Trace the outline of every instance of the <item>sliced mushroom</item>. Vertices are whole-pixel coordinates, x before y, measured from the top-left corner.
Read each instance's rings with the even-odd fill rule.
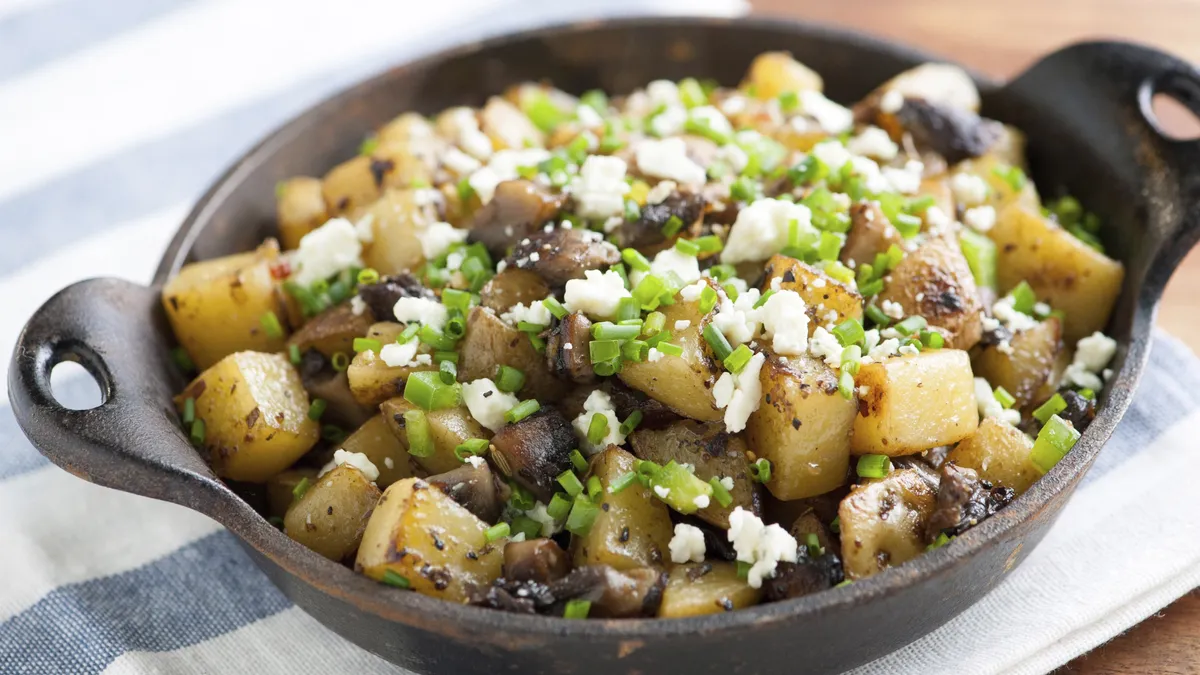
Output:
[[[508,266],[533,271],[543,278],[550,286],[563,287],[570,279],[582,279],[586,270],[598,270],[618,263],[621,259],[620,251],[610,243],[605,241],[600,233],[581,228],[552,227],[548,233],[543,229],[520,240],[513,248],[507,259]]]
[[[338,372],[334,370],[325,356],[315,349],[309,349],[302,356],[299,368],[304,388],[313,399],[320,398],[326,402],[326,408],[322,420],[347,429],[357,429],[373,415],[373,410],[358,403],[351,393],[346,372]]]
[[[408,273],[384,277],[376,283],[359,286],[358,294],[370,310],[376,321],[395,321],[394,306],[401,297],[409,297],[435,299],[435,294],[427,288],[414,276]]]
[[[986,519],[1011,502],[1016,495],[1010,487],[994,487],[986,481],[981,481],[974,470],[947,463],[942,467],[940,485],[938,489],[935,508],[928,520],[926,528],[926,540],[932,542],[942,533],[955,536]]]
[[[641,568],[619,571],[605,565],[592,565],[577,568],[561,580],[548,584],[557,600],[583,599],[591,601],[593,615],[615,618],[624,618],[642,616],[652,616],[657,610],[666,581],[666,573],[657,568]]]
[[[535,494],[540,501],[549,502],[555,490],[557,476],[571,468],[570,451],[578,445],[578,441],[570,424],[558,410],[546,407],[516,423],[507,425],[494,435],[492,442],[492,457],[501,471]]]
[[[534,183],[524,180],[499,182],[491,200],[483,207],[474,213],[467,227],[471,230],[470,239],[484,244],[495,258],[502,258],[508,249],[541,228],[544,224],[557,216],[565,202],[561,196],[554,195]]]
[[[899,244],[904,240],[899,232],[886,217],[876,201],[859,201],[850,207],[851,228],[847,233],[846,240],[840,255],[840,261],[855,267],[871,263],[877,254],[885,252],[894,244]]]
[[[458,503],[482,520],[489,523],[498,521],[507,497],[501,494],[502,484],[484,461],[476,465],[468,462],[450,471],[429,477],[427,481],[440,489]]]
[[[609,378],[603,383],[602,387],[611,397],[617,416],[622,420],[626,419],[636,410],[641,411],[643,417],[638,428],[658,428],[682,419],[665,405],[641,392],[628,387],[616,378]]]
[[[704,214],[706,200],[698,194],[688,192],[674,191],[661,202],[643,206],[638,220],[624,222],[613,232],[618,246],[622,248],[628,247],[641,248],[650,247],[665,242],[666,238],[663,234],[663,228],[672,216],[677,216],[682,222],[684,230],[698,224]]]
[[[355,313],[350,303],[343,303],[330,308],[311,318],[288,338],[288,346],[296,345],[302,354],[312,347],[329,357],[337,352],[354,353],[352,347],[354,338],[364,336],[376,320],[368,312]]]
[[[584,384],[595,382],[596,376],[590,359],[591,323],[584,314],[577,312],[565,317],[545,335],[547,363],[551,372],[559,377],[577,383]]]
[[[1067,408],[1057,414],[1063,419],[1071,423],[1077,431],[1083,432],[1095,417],[1096,411],[1095,401],[1084,397],[1074,390],[1065,389],[1059,392],[1067,404]]]
[[[896,120],[902,129],[908,132],[919,150],[930,150],[942,156],[951,166],[965,159],[984,155],[1000,138],[1004,130],[1000,123],[982,118],[971,111],[919,99],[908,98],[896,113]]]
[[[833,552],[813,558],[799,557],[797,563],[780,563],[777,567],[775,575],[763,583],[765,601],[776,601],[805,596],[831,587],[843,581],[843,572],[840,558]]]
[[[524,541],[507,543],[504,549],[504,577],[516,581],[532,581],[540,583],[548,583],[565,577],[571,569],[571,563],[568,555],[554,540],[543,538]]]

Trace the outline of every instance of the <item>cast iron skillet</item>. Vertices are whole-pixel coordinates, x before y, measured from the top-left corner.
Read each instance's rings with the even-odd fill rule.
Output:
[[[209,190],[181,227],[149,288],[113,279],[89,280],[70,286],[49,300],[27,324],[16,347],[9,379],[11,402],[22,429],[52,462],[94,483],[185,505],[220,521],[242,539],[255,562],[293,601],[337,633],[390,661],[420,672],[488,673],[749,672],[802,668],[810,672],[841,670],[868,661],[928,633],[975,602],[1027,556],[1045,533],[1124,413],[1144,365],[1157,301],[1171,272],[1200,235],[1200,143],[1171,141],[1160,134],[1149,108],[1152,94],[1163,91],[1200,114],[1200,72],[1182,61],[1144,47],[1121,43],[1081,43],[1051,54],[1004,87],[981,79],[985,115],[1018,125],[1028,134],[1033,174],[1044,193],[1065,187],[1105,218],[1105,243],[1126,265],[1127,281],[1109,330],[1122,343],[1104,407],[1071,454],[1013,505],[943,548],[865,581],[809,597],[721,615],[681,620],[569,621],[465,607],[382,586],[318,556],[281,534],[218,480],[178,427],[170,397],[184,385],[168,357],[172,339],[158,300],[161,285],[186,262],[250,249],[273,230],[275,181],[296,174],[318,175],[353,153],[367,132],[404,110],[432,113],[454,104],[476,105],[513,82],[546,78],[573,93],[596,87],[622,93],[656,78],[709,77],[735,85],[753,56],[765,50],[786,49],[823,75],[831,98],[851,103],[893,74],[931,57],[860,35],[802,24],[761,19],[637,19],[552,27],[461,47],[383,73],[302,114],[248,153]],[[77,360],[99,381],[105,402],[91,411],[66,410],[53,399],[49,370],[63,360]]]

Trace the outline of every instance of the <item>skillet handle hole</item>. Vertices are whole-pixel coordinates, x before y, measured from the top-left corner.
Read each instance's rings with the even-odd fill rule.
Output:
[[[50,372],[50,394],[61,407],[71,410],[90,410],[98,407],[107,401],[108,395],[101,383],[101,380],[88,365],[86,356],[69,352],[61,355],[56,363],[52,365]]]
[[[1177,141],[1194,141],[1200,139],[1200,118],[1194,111],[1197,105],[1196,101],[1200,101],[1200,91],[1185,91],[1190,96],[1181,96],[1171,91],[1164,91],[1162,85],[1153,87],[1154,92],[1150,99],[1148,109],[1144,109],[1143,113],[1153,128],[1160,134],[1169,139]],[[1178,79],[1167,83],[1169,89],[1175,89],[1181,83]],[[1195,90],[1197,85],[1189,82],[1186,86],[1188,90]],[[1189,97],[1194,102],[1191,106],[1186,102]]]

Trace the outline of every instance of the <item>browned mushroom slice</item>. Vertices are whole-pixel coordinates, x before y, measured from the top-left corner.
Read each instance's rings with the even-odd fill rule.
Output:
[[[563,197],[551,194],[531,181],[515,180],[498,183],[491,201],[474,213],[467,228],[471,230],[470,239],[484,244],[495,258],[503,257],[508,248],[541,228],[544,224],[557,216],[563,205]]]
[[[666,238],[662,232],[665,225],[673,216],[678,217],[685,230],[696,223],[704,216],[705,200],[701,195],[687,192],[674,191],[661,202],[652,204],[648,203],[641,209],[640,217],[635,221],[626,221],[613,232],[618,246],[640,248],[653,246],[665,242]]]
[[[414,276],[408,273],[384,277],[374,284],[361,285],[358,290],[358,294],[370,310],[376,321],[395,321],[394,306],[401,297],[421,297],[432,299],[436,297],[431,290],[427,288]]]
[[[641,616],[652,616],[657,610],[666,581],[666,573],[656,568],[641,568],[619,571],[605,565],[590,565],[575,569],[565,577],[549,585],[550,591],[558,601],[573,599],[589,600],[592,604],[591,611],[596,616],[615,618],[625,618]]]
[[[304,387],[312,399],[323,399],[327,405],[322,420],[347,429],[357,429],[374,414],[374,410],[359,404],[351,393],[346,372],[338,372],[333,369],[324,355],[315,349],[310,349],[303,354],[299,369]]]
[[[840,254],[840,261],[853,267],[872,263],[876,254],[885,252],[894,244],[901,244],[903,238],[882,211],[878,203],[874,201],[861,201],[852,205],[850,209],[851,227],[847,234],[845,243]]]
[[[830,588],[843,581],[843,575],[840,557],[833,553],[828,553],[815,558],[800,557],[797,563],[779,563],[774,576],[763,583],[765,601],[776,601],[799,597]]]
[[[572,468],[569,453],[578,443],[571,425],[556,409],[545,407],[536,413],[516,423],[504,426],[492,439],[492,457],[501,472],[512,478],[524,487],[532,491],[540,501],[549,502],[555,490],[557,476]]]
[[[600,233],[581,228],[554,227],[548,232],[540,230],[519,241],[513,248],[507,259],[507,265],[535,272],[551,286],[562,287],[571,279],[582,279],[586,270],[598,270],[618,263],[621,259],[620,251],[613,245],[605,241]]]
[[[934,542],[942,532],[950,536],[955,536],[986,519],[1011,502],[1016,493],[1009,487],[994,487],[989,483],[981,480],[973,469],[959,467],[951,462],[942,466],[935,508],[928,520],[925,533],[927,541]]]
[[[680,416],[661,402],[625,385],[619,380],[615,378],[609,378],[603,383],[602,387],[610,396],[619,419],[626,420],[635,410],[642,412],[642,418],[638,428],[657,428],[681,420]]]
[[[438,488],[483,521],[491,523],[499,519],[506,499],[501,493],[499,482],[485,461],[477,464],[467,463],[450,471],[430,477],[426,480]]]
[[[896,119],[901,128],[909,133],[918,149],[931,150],[945,158],[951,166],[967,158],[982,156],[999,140],[1003,131],[1002,125],[997,122],[985,119],[970,111],[946,106],[920,99],[908,98],[896,113]]]
[[[571,569],[571,563],[568,554],[556,543],[550,539],[541,538],[525,541],[507,543],[504,549],[504,574],[506,579],[517,581],[531,581],[545,584],[565,577]]]
[[[583,313],[576,312],[565,317],[545,335],[546,343],[546,358],[550,371],[558,377],[581,384],[593,382],[596,377],[590,358],[591,322]]]

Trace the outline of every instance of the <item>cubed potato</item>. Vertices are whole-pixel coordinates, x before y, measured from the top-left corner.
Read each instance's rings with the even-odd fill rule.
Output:
[[[915,469],[904,469],[890,474],[882,479],[870,481],[855,487],[839,506],[842,560],[846,577],[853,580],[869,577],[883,570],[910,560],[923,553],[927,547],[924,538],[925,523],[937,504],[935,492]]]
[[[302,467],[289,469],[273,476],[266,483],[268,506],[268,515],[283,518],[295,500],[293,492],[296,486],[305,480],[312,482],[316,480],[317,472],[315,468]]]
[[[667,355],[657,361],[626,362],[618,376],[628,386],[644,393],[665,405],[678,414],[694,419],[707,422],[723,420],[724,412],[716,407],[712,392],[712,388],[723,369],[713,356],[707,343],[702,336],[703,327],[711,320],[712,311],[706,316],[700,312],[699,301],[685,302],[678,295],[674,304],[659,308],[667,318],[665,324],[671,332],[670,342],[682,348],[682,354],[678,356]],[[689,320],[689,326],[681,330],[672,329],[677,321]]]
[[[341,465],[312,482],[302,497],[291,506],[285,518],[284,531],[289,537],[331,560],[340,561],[350,558],[356,553],[369,517],[380,497],[380,490],[359,469],[346,465]]]
[[[900,304],[906,316],[918,315],[924,317],[930,326],[938,327],[945,337],[947,346],[957,349],[969,349],[979,341],[982,333],[980,313],[983,309],[978,290],[969,266],[957,242],[951,237],[938,237],[929,241],[913,252],[908,253],[890,273],[890,281],[879,296],[879,302],[892,301]]]
[[[766,486],[777,499],[790,500],[814,496],[834,489],[846,482],[851,444],[851,431],[854,426],[858,408],[854,400],[847,400],[838,392],[838,375],[820,360],[800,356],[781,363],[778,358],[767,358],[760,372],[764,400],[748,420],[746,432],[749,445],[758,456],[767,458],[772,464],[771,478]]]
[[[307,417],[310,403],[299,376],[285,355],[253,352],[239,352],[225,358],[199,375],[174,401],[181,412],[188,398],[193,398],[196,419],[204,421],[205,431],[203,446],[217,475],[234,480],[261,483],[290,466],[313,446],[319,438],[319,424]]]
[[[876,255],[888,251],[892,245],[900,245],[904,239],[884,214],[876,202],[864,201],[853,204],[850,209],[851,226],[839,258],[842,263],[856,267],[873,263]]]
[[[863,319],[863,299],[857,292],[814,267],[787,256],[775,255],[768,261],[762,286],[764,292],[771,287],[772,279],[781,279],[780,290],[794,290],[804,301],[807,306],[810,334],[819,326],[837,325],[849,318]]]
[[[765,52],[757,56],[752,62],[740,88],[746,90],[753,88],[755,97],[764,100],[776,99],[783,92],[823,91],[823,81],[820,75],[792,57],[791,53],[778,51],[776,52]]]
[[[398,116],[378,129],[376,133],[376,140],[380,146],[399,144],[404,144],[421,151],[414,154],[424,154],[424,150],[433,148],[436,143],[435,130],[433,124],[422,115],[414,112],[407,112]],[[431,164],[437,159],[430,157]]]
[[[371,155],[370,169],[383,190],[394,188],[403,189],[431,185],[433,176],[432,168],[417,154],[408,142],[394,142],[386,144],[380,142]]]
[[[550,294],[550,289],[542,278],[535,272],[514,267],[509,267],[496,275],[484,285],[480,292],[480,305],[491,309],[498,314],[502,314],[517,304],[531,305],[544,299]]]
[[[298,248],[300,239],[309,232],[325,223],[329,218],[320,179],[301,176],[280,182],[276,189],[277,223],[283,248],[289,250]]]
[[[521,110],[502,97],[492,96],[479,113],[480,128],[492,141],[496,149],[520,149],[530,147],[540,148],[545,146],[545,136]]]
[[[375,406],[395,396],[402,394],[406,380],[411,373],[438,370],[431,360],[430,364],[410,366],[389,367],[375,351],[364,351],[355,354],[347,370],[350,390],[357,401],[364,406]],[[395,341],[397,337],[404,329],[403,325],[393,322],[379,322],[371,326],[365,337],[378,340],[385,345]],[[427,353],[427,348],[422,346],[421,351]]]
[[[856,380],[859,390],[858,415],[855,419],[850,444],[852,454],[907,455],[959,441],[975,431],[978,421],[973,375],[967,353],[959,350],[944,349],[924,351],[916,355],[892,358],[883,362],[862,366]]]
[[[956,202],[952,191],[948,174],[943,173],[923,178],[916,195],[933,197],[935,201],[934,206],[938,207],[943,213],[952,217],[956,212]]]
[[[423,477],[426,473],[407,452],[406,447],[396,435],[382,413],[372,417],[342,442],[341,448],[352,453],[363,453],[378,468],[379,476],[375,482],[380,488],[384,488],[401,479],[417,476]]]
[[[350,303],[344,303],[328,309],[309,320],[288,338],[288,345],[296,345],[302,354],[309,349],[316,349],[330,359],[337,351],[349,355],[353,354],[353,339],[366,336],[375,321],[369,310],[355,314]]]
[[[494,378],[500,365],[505,365],[522,371],[525,375],[525,383],[518,394],[521,399],[535,398],[541,401],[559,399],[567,392],[569,385],[551,374],[544,354],[537,352],[528,336],[507,325],[492,311],[483,307],[473,307],[468,314],[466,332],[459,345],[458,381],[468,382],[484,378]]]
[[[343,215],[355,216],[359,210],[380,198],[381,192],[381,176],[376,176],[372,168],[372,157],[359,155],[336,166],[323,177],[322,190],[328,213],[332,216]]]
[[[428,457],[414,457],[415,462],[431,475],[447,472],[460,466],[462,462],[453,453],[457,446],[473,438],[491,438],[491,432],[479,425],[464,406],[434,411],[425,411],[436,451]],[[406,454],[409,448],[404,422],[404,412],[420,409],[402,397],[397,397],[384,402],[380,407],[381,413],[393,435],[399,440]]]
[[[1058,390],[1058,385],[1066,369],[1073,362],[1074,350],[1064,345],[1057,353],[1047,378],[1035,393],[1031,396],[1029,404],[1025,408],[1024,413],[1029,414],[1035,409],[1055,394]]]
[[[362,217],[371,219],[373,241],[363,252],[363,262],[383,275],[391,275],[416,269],[425,262],[421,240],[417,236],[418,229],[432,224],[436,220],[428,208],[419,203],[418,194],[427,195],[425,190],[399,189],[392,188],[385,191],[378,199],[366,206]]]
[[[472,590],[485,588],[500,576],[503,562],[502,542],[488,543],[485,536],[489,526],[440,490],[419,478],[408,478],[392,484],[379,500],[363,534],[355,565],[356,570],[377,581],[384,581],[388,571],[405,579],[416,592],[454,602],[466,602]]]
[[[572,549],[575,565],[604,564],[619,570],[625,570],[653,566],[662,567],[669,558],[668,545],[674,533],[668,507],[637,481],[616,494],[609,493],[608,488],[619,477],[633,470],[635,457],[613,445],[591,459],[591,474],[599,478],[604,489],[601,510],[588,533],[581,537],[573,537]]]
[[[1022,408],[1031,403],[1037,393],[1047,382],[1062,349],[1060,321],[1052,317],[1032,328],[1016,332],[1009,342],[1010,349],[1002,351],[997,344],[985,347],[973,358],[973,369],[976,376],[985,378],[994,387],[1002,387],[1016,398],[1015,407]]]
[[[1011,488],[1019,494],[1023,493],[1043,475],[1030,458],[1033,445],[1033,440],[1017,428],[990,417],[982,421],[975,433],[962,441],[950,452],[946,459],[961,467],[974,469],[981,479],[989,481],[994,484]]]
[[[162,296],[167,315],[176,337],[198,368],[205,369],[231,353],[248,350],[266,352],[281,351],[285,346],[287,326],[285,309],[280,300],[271,271],[279,252],[277,242],[269,239],[255,251],[185,265],[176,276],[165,284]],[[269,312],[274,313],[284,331],[282,335],[272,336],[263,328],[263,318]]]
[[[1013,204],[998,213],[996,226],[988,232],[998,249],[997,279],[1000,292],[1006,292],[1024,280],[1032,287],[1038,298],[1065,312],[1063,335],[1068,344],[1073,344],[1079,339],[1105,328],[1122,287],[1124,269],[1122,264],[1091,248],[1038,212]]]
[[[1018,142],[1012,134],[1011,127],[1007,131],[987,154],[977,158],[963,161],[956,165],[955,171],[973,174],[981,178],[988,184],[989,192],[987,202],[995,208],[997,212],[1011,204],[1018,204],[1037,212],[1042,204],[1033,181],[1026,180],[1015,187],[1005,179],[1012,167],[1024,168],[1023,139]],[[1013,159],[1019,159],[1021,163],[1014,163]],[[1014,147],[1014,143],[1019,143],[1019,147]]]
[[[723,613],[756,605],[761,599],[763,590],[753,588],[744,580],[738,578],[737,567],[735,563],[715,561],[674,566],[670,572],[658,613],[659,618],[679,618]]]

